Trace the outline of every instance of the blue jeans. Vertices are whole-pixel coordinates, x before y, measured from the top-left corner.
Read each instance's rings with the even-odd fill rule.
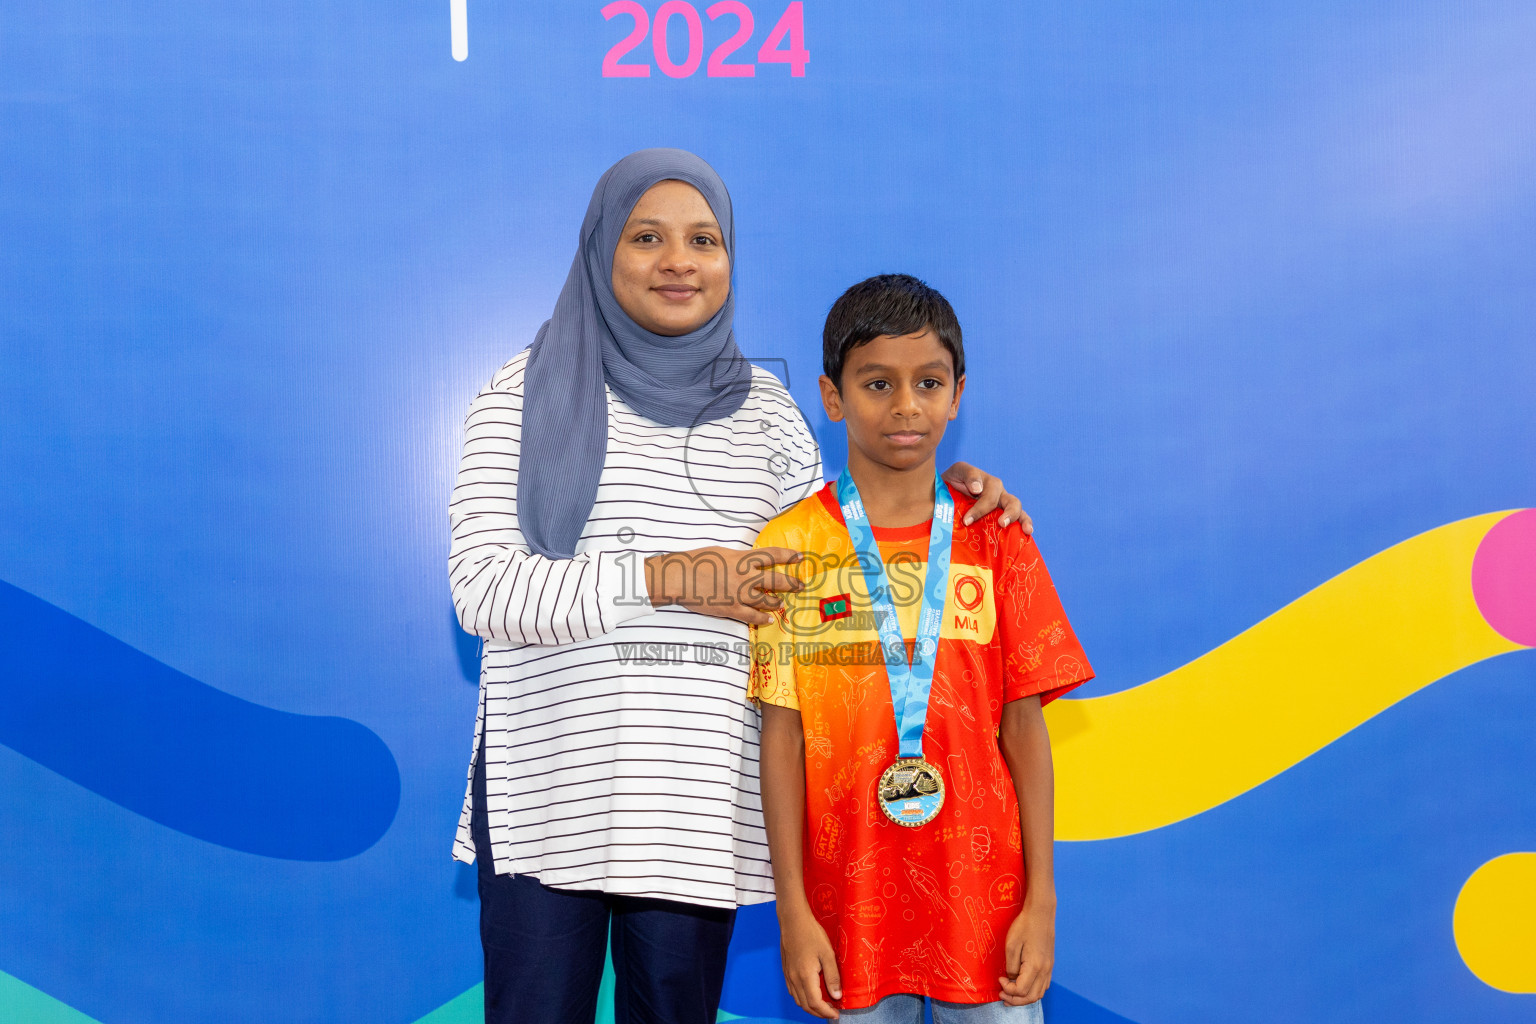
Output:
[[[934,1024],[1044,1024],[1044,1015],[1041,1001],[1021,1006],[1011,1006],[998,1001],[976,1004],[965,1004],[932,1000]],[[884,998],[872,1007],[840,1010],[841,1017],[857,1024],[923,1024],[924,997],[910,994],[895,994]]]
[[[474,778],[471,829],[475,845],[480,899],[486,1024],[592,1024],[610,936],[615,976],[615,1024],[715,1024],[735,912],[662,900],[548,888],[529,876],[495,874],[485,811],[485,779],[482,751]]]

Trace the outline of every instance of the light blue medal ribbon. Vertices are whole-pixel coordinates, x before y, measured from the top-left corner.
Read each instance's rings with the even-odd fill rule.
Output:
[[[923,735],[947,592],[953,531],[954,503],[941,477],[935,480],[935,500],[916,642],[910,664],[882,558],[860,496],[848,471],[844,469],[837,482],[838,502],[868,590],[884,656],[898,735],[900,759],[923,759]],[[932,819],[942,802],[942,783],[935,768],[925,763],[920,770],[928,774],[939,793],[903,802],[900,798],[885,795],[893,773],[889,769],[881,782],[881,798],[889,815],[900,824],[918,825]],[[897,789],[909,791],[911,779],[903,775],[896,783]],[[903,820],[900,812],[890,808],[900,803],[914,820]]]

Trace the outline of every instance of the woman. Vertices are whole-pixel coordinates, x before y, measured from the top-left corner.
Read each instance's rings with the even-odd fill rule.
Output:
[[[484,639],[476,748],[454,856],[478,864],[487,1021],[591,1021],[611,928],[618,1021],[712,1022],[716,1016],[735,907],[773,898],[758,792],[758,712],[745,701],[747,623],[767,621],[779,593],[799,583],[770,569],[799,557],[786,550],[748,551],[763,523],[822,483],[814,439],[782,384],[744,359],[732,338],[732,212],[726,187],[704,161],[684,151],[657,149],[632,153],[606,172],[593,193],[572,266],[554,311],[529,350],[512,358],[470,406],[461,468],[450,506],[452,591],[462,627]],[[977,515],[1005,501],[1004,516],[1022,517],[998,483],[959,463],[945,476],[982,494]]]

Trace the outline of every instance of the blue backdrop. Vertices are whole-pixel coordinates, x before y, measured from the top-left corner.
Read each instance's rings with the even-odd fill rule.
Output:
[[[647,36],[619,62],[649,66],[648,77],[604,76],[604,58],[636,20],[591,1],[472,3],[460,62],[441,2],[20,0],[0,16],[0,865],[0,1005],[109,1022],[416,1022],[480,980],[473,877],[448,859],[475,719],[475,647],[455,625],[446,582],[446,501],[468,400],[552,309],[593,181],[619,155],[649,145],[681,145],[709,158],[732,188],[737,210],[737,338],[750,357],[784,361],[792,392],[818,422],[819,323],[841,288],[875,271],[912,271],[948,293],[965,325],[970,373],[964,411],[946,449],[1003,477],[1023,498],[1105,694],[1178,668],[1360,559],[1446,521],[1536,503],[1536,8],[1522,1],[933,3],[803,0],[804,73],[762,49],[787,9],[783,0],[749,0],[755,34],[730,58],[754,76],[668,75],[691,51],[686,17],[671,17],[665,61]],[[1521,1021],[1536,1021],[1536,998],[1485,986],[1458,957],[1450,920],[1459,887],[1489,857],[1536,846],[1536,656],[1525,650],[1475,665],[1414,696],[1245,796],[1181,823],[1129,838],[1059,845],[1059,944],[1052,1021]],[[741,1016],[796,1017],[781,987],[771,910],[743,913],[724,1009]],[[736,32],[737,16],[705,17],[701,56]],[[822,429],[829,467],[843,446]]]

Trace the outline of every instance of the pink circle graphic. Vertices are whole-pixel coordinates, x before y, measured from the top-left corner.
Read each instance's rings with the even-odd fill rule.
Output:
[[[1479,545],[1473,560],[1471,584],[1478,609],[1492,628],[1508,640],[1525,646],[1536,647],[1536,508],[1514,512],[1491,528]]]

